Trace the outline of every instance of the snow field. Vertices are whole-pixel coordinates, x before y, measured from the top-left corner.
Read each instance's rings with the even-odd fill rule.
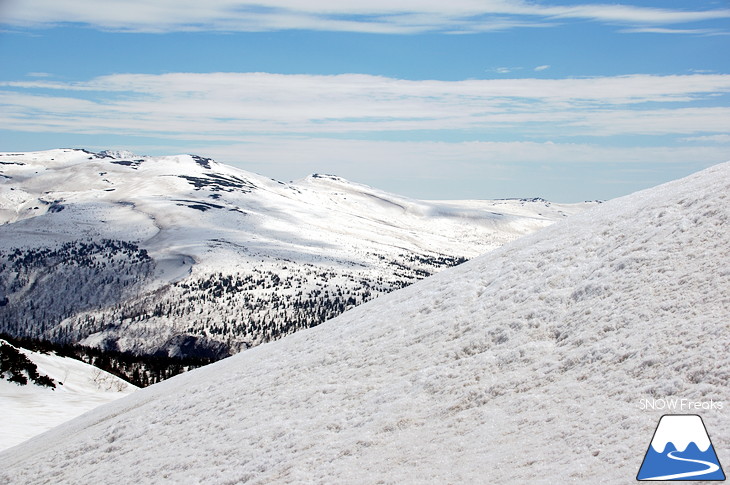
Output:
[[[360,306],[324,324],[177,377],[100,408],[0,455],[0,479],[13,483],[335,483],[632,483],[662,411],[639,410],[640,398],[678,396],[699,400],[725,400],[729,394],[730,284],[728,233],[730,164],[723,164],[681,180],[610,202],[413,285]],[[721,461],[730,454],[730,425],[724,409],[702,415]]]
[[[22,386],[0,379],[0,409],[2,409],[2,433],[0,433],[0,450],[14,446],[30,438],[99,406],[112,401],[136,391],[136,387],[104,371],[74,359],[30,351],[24,349],[20,350],[37,366],[39,374],[51,377],[56,383],[56,389],[36,386],[32,383]]]

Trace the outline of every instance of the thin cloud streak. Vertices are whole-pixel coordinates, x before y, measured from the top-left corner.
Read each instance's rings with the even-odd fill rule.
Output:
[[[726,35],[727,33],[714,29],[678,29],[655,27],[639,27],[637,28],[629,28],[620,30],[621,33],[638,33],[661,34],[690,35],[701,35],[705,36],[718,35]]]
[[[563,6],[520,0],[455,0],[450,2],[415,0],[395,2],[383,0],[336,2],[329,0],[269,0],[265,2],[226,0],[209,0],[205,2],[190,0],[107,0],[101,4],[91,0],[8,0],[3,7],[3,23],[7,25],[37,27],[68,23],[84,24],[105,30],[143,32],[204,31],[274,31],[300,29],[327,31],[365,32],[383,34],[408,34],[428,32],[469,33],[559,24],[562,20],[573,19],[638,27],[651,27],[682,24],[730,18],[730,9],[691,11],[612,4],[590,4]]]
[[[712,135],[695,137],[691,137],[683,138],[682,141],[687,142],[695,142],[717,144],[730,144],[730,134],[719,134],[717,135]]]
[[[453,81],[419,80],[407,80],[364,74],[312,75],[260,73],[173,73],[156,75],[150,74],[117,74],[97,77],[89,81],[68,83],[38,80],[30,81],[0,82],[0,87],[52,90],[142,94],[163,98],[167,96],[180,97],[282,99],[288,102],[305,99],[312,95],[325,98],[360,97],[389,99],[404,98],[445,98],[451,96],[487,99],[508,98],[519,98],[535,100],[602,102],[628,104],[651,102],[687,101],[698,97],[730,92],[730,75],[720,74],[662,75],[637,75],[552,79],[496,79]]]
[[[511,131],[527,136],[547,137],[574,136],[606,136],[624,134],[706,134],[730,132],[730,109],[722,106],[689,107],[685,104],[699,100],[716,104],[719,96],[730,94],[730,75],[651,76],[643,75],[570,79],[505,79],[453,81],[413,81],[366,75],[285,75],[262,73],[176,73],[159,75],[131,74],[105,76],[78,83],[49,82],[41,80],[0,83],[0,122],[18,131],[84,133],[109,133],[199,139],[234,140],[246,133],[291,134],[326,136],[333,134],[471,130],[485,134]]]

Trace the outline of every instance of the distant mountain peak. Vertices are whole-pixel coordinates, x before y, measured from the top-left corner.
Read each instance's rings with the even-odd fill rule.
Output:
[[[141,158],[131,151],[127,150],[103,150],[95,154],[100,158],[126,159],[137,158]]]
[[[329,181],[334,182],[351,184],[351,182],[339,176],[332,174],[327,174],[313,173],[306,178],[306,180],[325,181]]]
[[[316,179],[321,179],[340,180],[344,180],[339,177],[339,176],[332,174],[324,174],[314,173],[309,177]]]

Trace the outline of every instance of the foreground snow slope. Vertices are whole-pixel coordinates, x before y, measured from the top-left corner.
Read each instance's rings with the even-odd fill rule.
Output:
[[[635,476],[662,411],[640,410],[640,398],[677,396],[698,401],[724,401],[730,394],[730,273],[729,266],[730,164],[724,164],[675,182],[606,203],[476,259],[354,309],[322,325],[163,382],[91,412],[0,455],[0,481],[18,483],[631,483]],[[721,461],[730,462],[730,423],[727,409],[701,412]]]
[[[313,175],[295,183],[284,183],[195,156],[138,157],[131,154],[64,149],[27,153],[0,153],[0,330],[16,336],[29,336],[137,352],[221,356],[317,324],[356,305],[544,227],[593,204],[552,204],[543,200],[462,201],[454,202],[420,201],[392,194],[329,175]]]
[[[11,447],[98,406],[120,398],[136,391],[136,387],[100,369],[77,360],[52,354],[45,354],[22,349],[22,353],[36,365],[40,374],[49,376],[56,384],[56,389],[30,384],[23,386],[0,379],[0,408],[2,415],[2,422],[0,436],[0,450]]]

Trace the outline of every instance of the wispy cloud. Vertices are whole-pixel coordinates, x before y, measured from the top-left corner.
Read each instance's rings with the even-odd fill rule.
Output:
[[[384,133],[468,130],[487,134],[517,132],[525,136],[604,136],[620,134],[709,134],[730,132],[730,111],[717,97],[730,93],[730,75],[709,75],[659,76],[643,75],[566,79],[506,79],[450,81],[414,81],[367,75],[285,75],[262,73],[173,73],[160,75],[134,74],[104,76],[84,82],[68,83],[39,80],[0,83],[0,123],[15,130],[75,133],[110,133],[173,138],[235,140],[246,133],[322,135],[353,133]],[[701,108],[687,104],[703,99]]]
[[[498,67],[492,70],[496,73],[505,75],[509,74],[522,69],[523,68],[517,67],[513,67],[501,66],[503,67]]]
[[[716,29],[678,29],[658,27],[638,27],[623,29],[619,32],[626,33],[638,33],[661,34],[697,35],[726,35],[723,32]]]
[[[698,11],[678,10],[659,8],[641,7],[629,5],[613,4],[584,4],[572,6],[541,6],[536,9],[547,15],[551,15],[555,17],[587,19],[598,21],[631,24],[662,25],[676,24],[726,18],[730,15],[730,9],[725,9]]]
[[[692,137],[687,137],[682,139],[682,141],[695,142],[705,143],[722,144],[730,144],[730,134],[718,134],[716,135],[712,135]]]
[[[534,71],[539,72],[544,71],[550,69],[551,66],[549,65],[541,65],[534,68]]]
[[[396,2],[385,0],[355,0],[351,1],[313,0],[305,2],[294,0],[243,1],[237,0],[154,0],[106,0],[102,2],[89,0],[8,0],[3,5],[2,23],[23,26],[40,26],[64,23],[80,23],[103,29],[123,31],[160,32],[202,30],[229,31],[265,31],[299,29],[381,33],[454,32],[481,32],[514,28],[553,25],[565,19],[578,19],[636,27],[655,27],[730,18],[730,9],[698,10],[678,10],[628,5],[602,4],[587,4],[567,6],[522,0],[455,0],[447,2],[412,0]]]

